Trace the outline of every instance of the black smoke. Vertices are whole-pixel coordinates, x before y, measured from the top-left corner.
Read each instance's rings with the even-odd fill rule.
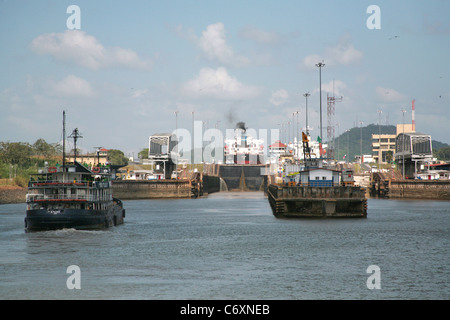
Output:
[[[236,129],[242,129],[244,132],[245,134],[246,130],[245,123],[243,122],[238,122],[236,125]]]

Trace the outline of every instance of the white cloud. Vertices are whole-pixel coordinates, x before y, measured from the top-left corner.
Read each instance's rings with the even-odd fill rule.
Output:
[[[133,98],[141,98],[145,96],[145,95],[149,93],[149,90],[147,89],[137,89],[132,91],[131,96]]]
[[[233,50],[229,46],[226,41],[225,30],[223,23],[219,22],[207,26],[206,30],[202,32],[202,35],[198,42],[199,46],[210,60],[216,60],[224,64],[234,66],[243,66],[247,65],[251,62],[247,57],[240,55],[235,54]]]
[[[363,53],[360,51],[354,48],[353,44],[351,44],[351,39],[348,35],[340,38],[338,42],[335,46],[327,48],[325,55],[326,55],[331,62],[335,62],[339,64],[348,65],[352,63],[356,62],[362,59]]]
[[[196,98],[203,97],[228,100],[245,99],[252,98],[260,94],[260,89],[257,87],[244,85],[235,78],[229,75],[227,71],[224,67],[219,67],[218,69],[206,68],[201,69],[197,78],[193,79],[182,85],[181,90],[182,94]]]
[[[404,101],[406,100],[406,96],[400,93],[393,89],[386,88],[380,87],[376,87],[375,91],[377,95],[382,101],[387,102],[397,102]]]
[[[327,83],[322,83],[321,88],[322,86],[322,94],[324,94],[329,93],[332,97],[333,93],[334,93],[336,97],[341,96],[343,95],[343,91],[347,88],[347,86],[343,81],[339,80],[333,80]],[[318,86],[318,88],[314,89],[313,93],[317,93],[320,91]]]
[[[350,36],[346,35],[339,39],[335,46],[331,46],[326,48],[325,52],[322,56],[315,54],[306,56],[303,60],[302,66],[310,69],[314,68],[316,63],[323,60],[326,66],[333,66],[341,64],[344,65],[349,65],[357,62],[361,60],[363,56],[363,53],[355,48],[351,42]]]
[[[280,35],[275,32],[270,32],[259,29],[253,26],[246,26],[241,30],[240,35],[243,38],[252,40],[262,44],[275,45],[280,43],[282,39]]]
[[[81,66],[91,69],[96,70],[107,67],[117,65],[135,69],[150,70],[153,63],[141,59],[133,50],[116,47],[105,47],[94,37],[82,31],[76,30],[67,30],[62,33],[51,33],[41,35],[32,40],[31,45],[32,50],[41,55],[48,54],[54,57],[58,61],[73,62]]]
[[[50,95],[54,95],[64,97],[90,97],[94,95],[94,92],[90,84],[85,80],[81,78],[77,77],[73,75],[69,75],[61,81],[58,82],[50,81],[47,84],[47,90]]]
[[[283,89],[281,89],[274,92],[272,92],[272,97],[271,95],[270,101],[273,105],[278,106],[285,103],[289,101],[289,95],[287,91]]]

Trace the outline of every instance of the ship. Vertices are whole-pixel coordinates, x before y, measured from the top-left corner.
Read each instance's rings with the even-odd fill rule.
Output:
[[[280,218],[367,218],[367,207],[366,190],[354,184],[353,173],[350,169],[335,170],[324,158],[310,158],[309,138],[303,133],[303,149],[305,157],[303,163],[297,163],[285,162],[277,177],[273,177],[274,182],[269,184],[267,194],[269,203],[275,217]]]
[[[26,198],[27,209],[24,223],[26,231],[39,231],[63,229],[67,228],[85,230],[103,229],[124,223],[125,211],[121,200],[113,197],[112,192],[112,181],[114,176],[111,171],[110,167],[98,164],[90,167],[75,161],[66,164],[64,148],[62,165],[51,166],[47,165],[30,176]],[[65,112],[62,117],[65,119]]]
[[[265,167],[264,146],[264,141],[253,136],[248,132],[244,122],[237,122],[232,136],[224,140],[224,163],[214,165],[215,169],[214,172],[220,177],[224,184],[224,189],[228,191],[262,191],[264,187],[264,175],[261,174]]]
[[[264,147],[262,139],[258,139],[252,136],[247,134],[247,129],[244,122],[238,122],[235,128],[233,137],[229,139],[225,139],[224,156],[225,164],[264,164]]]

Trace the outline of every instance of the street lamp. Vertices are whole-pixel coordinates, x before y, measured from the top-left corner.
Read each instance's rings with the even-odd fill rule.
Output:
[[[339,131],[339,123],[336,123],[337,129],[337,133],[338,137],[337,142],[337,159],[339,163],[339,150],[340,152],[339,147],[340,140]]]
[[[403,120],[402,139],[402,156],[403,159],[402,164],[402,171],[403,179],[405,179],[405,136],[404,131],[405,133],[404,126],[404,116],[406,111],[407,110],[403,109],[401,111],[403,115],[402,116]]]
[[[348,163],[349,153],[349,132],[350,130],[348,129],[346,130],[347,134],[347,152],[346,159],[346,163]]]
[[[322,101],[321,96],[322,98],[321,89],[321,68],[325,66],[326,65],[322,62],[320,62],[314,65],[319,68],[319,74],[320,96],[320,139],[322,142]]]
[[[308,97],[310,96],[309,92],[306,93],[302,95],[306,98],[306,131],[307,135],[309,135],[308,120]]]
[[[293,121],[292,119],[293,127],[293,149],[295,150],[295,154],[294,155],[298,157],[298,137],[297,133],[298,129],[298,115],[299,111],[294,111],[293,114]],[[295,114],[297,114],[297,128],[295,128]],[[296,144],[294,147],[294,142],[296,139]]]
[[[177,119],[178,111],[175,111],[176,123],[175,138],[176,136],[176,163],[175,161],[176,166],[175,170],[176,174],[176,178],[178,181],[178,173],[177,169],[178,170],[177,166],[178,162],[178,146],[177,129]]]
[[[381,165],[382,156],[383,152],[381,146],[381,132],[380,128],[381,120],[382,109],[378,109],[379,119],[378,123],[379,139],[379,143],[378,160],[378,169],[380,169]]]
[[[194,111],[191,112],[192,116],[192,124],[191,141],[191,163],[192,169],[193,171],[194,165],[194,132]]]
[[[362,129],[363,121],[360,121],[360,156],[361,166],[363,162],[362,147]]]

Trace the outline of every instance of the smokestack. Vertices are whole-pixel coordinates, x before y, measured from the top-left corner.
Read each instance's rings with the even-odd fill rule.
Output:
[[[238,122],[236,125],[236,129],[242,129],[244,133],[246,132],[245,123],[243,122]]]
[[[415,132],[415,99],[413,99],[412,102],[412,132]]]

